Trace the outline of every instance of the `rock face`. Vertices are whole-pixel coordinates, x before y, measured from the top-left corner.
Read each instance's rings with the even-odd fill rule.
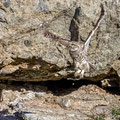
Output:
[[[5,85],[7,89],[2,90],[3,100],[4,101],[0,102],[0,120],[116,120],[120,119],[120,95],[114,95],[102,89],[95,85],[84,85],[76,87],[74,86],[78,85],[77,83],[76,85],[66,89],[56,86],[60,89],[55,89],[51,91],[50,87],[40,85],[40,84],[35,85],[26,83],[28,84],[20,85]],[[51,88],[55,88],[55,86],[51,84]]]
[[[111,75],[115,75],[120,77],[120,13],[120,1],[118,0],[112,1],[114,0],[68,0],[64,1],[58,0],[57,1],[51,0],[45,0],[47,1],[39,0],[29,0],[31,1],[23,0],[25,1],[8,0],[6,1],[2,0],[0,3],[0,80],[30,81],[59,80],[63,78],[69,78],[73,79],[74,76],[73,61],[69,53],[68,48],[60,44],[60,43],[44,37],[44,30],[46,29],[60,37],[70,40],[77,40],[80,42],[85,42],[86,39],[100,15],[100,4],[103,3],[105,10],[105,15],[103,20],[94,36],[92,38],[88,54],[88,58],[90,62],[94,67],[94,71],[92,71],[89,75],[85,74],[85,78],[95,81],[102,80],[102,79]]]

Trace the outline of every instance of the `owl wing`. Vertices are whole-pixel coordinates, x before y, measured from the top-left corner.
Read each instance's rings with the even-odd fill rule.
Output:
[[[94,34],[95,32],[98,28],[104,15],[104,8],[102,3],[100,7],[101,7],[101,14],[95,26],[88,36],[88,37],[85,43],[84,48],[85,53],[87,53],[90,42],[91,38]]]
[[[44,31],[44,36],[53,40],[58,41],[63,45],[67,47],[69,46],[69,44],[70,40],[64,39],[60,37],[55,35],[55,34],[52,33],[47,30]]]

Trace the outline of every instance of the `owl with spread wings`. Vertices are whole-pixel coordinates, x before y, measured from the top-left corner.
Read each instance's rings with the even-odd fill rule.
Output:
[[[95,25],[93,29],[93,31],[92,29],[88,36],[85,43],[80,43],[77,41],[73,41],[61,38],[62,37],[59,37],[52,33],[47,30],[44,31],[44,36],[51,39],[58,41],[63,45],[67,47],[68,47],[69,52],[71,57],[72,57],[74,65],[75,71],[75,77],[83,78],[85,73],[89,73],[90,72],[90,68],[91,66],[87,57],[87,53],[89,46],[91,38],[92,37],[99,26],[104,15],[104,8],[102,4],[101,5],[101,12],[100,16]]]

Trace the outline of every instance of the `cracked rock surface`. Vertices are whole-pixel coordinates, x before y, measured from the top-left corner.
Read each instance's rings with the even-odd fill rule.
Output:
[[[19,84],[21,83],[4,85],[4,89],[2,91],[2,102],[0,102],[0,120],[95,120],[99,118],[102,118],[102,120],[117,120],[118,117],[119,119],[120,111],[120,95],[117,95],[118,93],[114,91],[114,93],[110,92],[111,91],[106,91],[99,87],[95,85],[91,84],[82,85],[78,85],[78,83],[74,83],[74,86],[72,82],[66,82],[70,85],[62,87],[62,83],[54,83],[53,81],[53,85],[47,84],[44,87],[43,83],[35,83],[37,84],[29,83]]]
[[[68,0],[64,1],[58,0],[57,1],[51,0],[30,0],[29,2],[26,0],[18,0],[20,1],[12,0],[1,0],[0,3],[0,80],[26,81],[38,81],[55,80],[59,80],[63,78],[68,78],[73,79],[74,70],[72,68],[73,62],[70,56],[67,48],[62,45],[58,42],[49,39],[44,37],[43,33],[45,28],[57,35],[63,38],[70,40],[76,40],[80,41],[85,42],[88,35],[93,28],[100,14],[100,4],[103,3],[105,10],[105,15],[100,26],[95,34],[92,38],[91,43],[89,49],[88,58],[90,62],[94,67],[94,71],[90,72],[90,74],[85,74],[85,78],[94,81],[98,81],[110,76],[111,75],[116,75],[115,81],[119,81],[118,77],[120,77],[119,70],[120,68],[118,64],[116,67],[115,63],[120,64],[120,16],[120,0],[90,0]],[[73,20],[74,17],[78,24]],[[79,10],[75,12],[76,8]]]
[[[104,87],[120,87],[120,0],[55,0],[0,0],[0,120],[115,120],[120,119],[120,99],[119,90],[116,88],[108,88],[111,90],[105,90],[94,84],[87,84],[88,80],[92,82],[100,83]],[[45,38],[44,31],[48,30],[58,36],[65,39],[76,41],[84,43],[89,34],[93,28],[99,17],[101,9],[100,6],[101,2],[103,5],[105,10],[104,17],[98,29],[91,40],[88,52],[88,58],[94,69],[94,70],[84,76],[84,80],[76,81],[80,80],[74,77],[73,61],[67,48],[58,42],[48,38]]]

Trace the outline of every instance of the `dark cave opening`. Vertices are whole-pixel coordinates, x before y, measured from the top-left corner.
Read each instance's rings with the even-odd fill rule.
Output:
[[[112,94],[115,94],[120,95],[119,88],[115,87],[107,87],[103,88],[101,85],[101,81],[95,82],[87,80],[84,79],[75,81],[73,80],[62,79],[60,80],[55,80],[57,81],[53,80],[48,81],[34,82],[30,82],[14,81],[5,81],[1,83],[0,84],[2,84],[6,85],[6,88],[4,89],[10,89],[12,88],[8,86],[13,86],[14,90],[15,90],[15,89],[20,91],[21,88],[25,88],[27,90],[38,91],[37,88],[38,87],[40,87],[40,90],[43,91],[48,92],[46,91],[51,91],[53,94],[58,96],[67,94],[71,93],[71,92],[76,90],[80,88],[81,86],[94,85],[98,86],[98,87],[102,88],[108,92]],[[46,88],[48,89],[43,89]],[[2,89],[1,87],[0,89]]]

